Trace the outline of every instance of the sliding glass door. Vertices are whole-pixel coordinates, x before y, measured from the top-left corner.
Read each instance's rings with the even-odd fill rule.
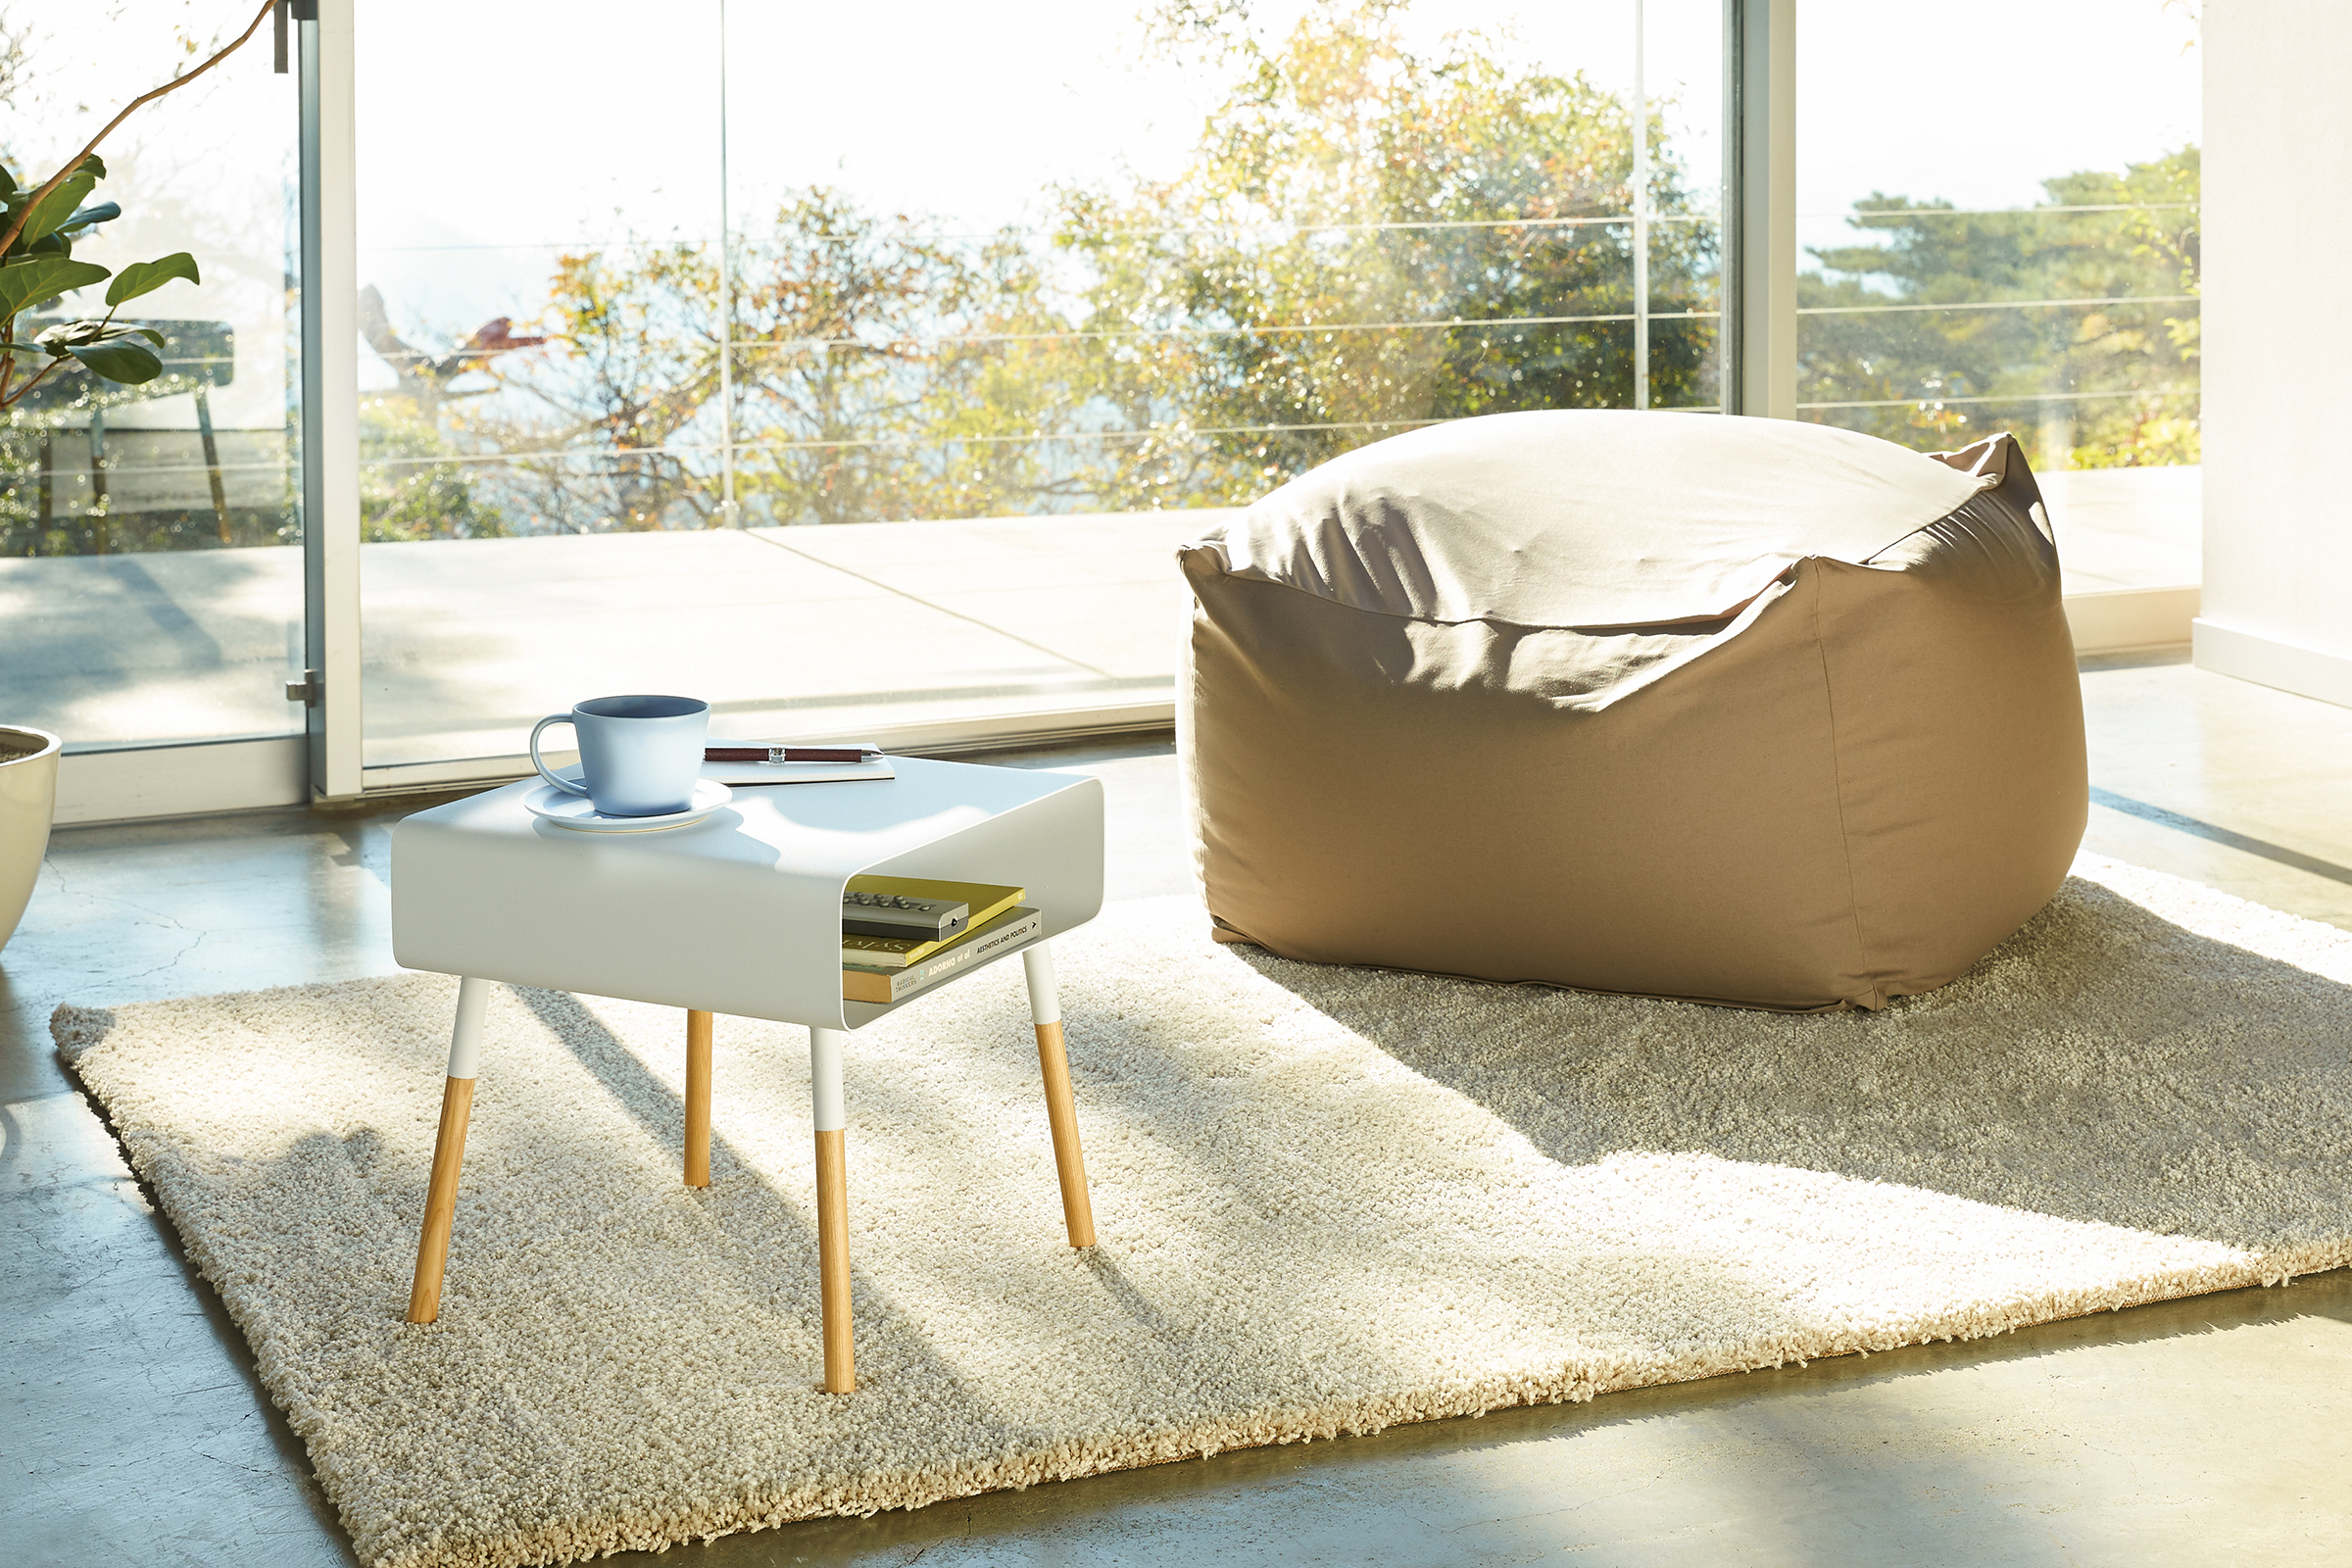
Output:
[[[107,172],[86,205],[118,204],[122,215],[77,232],[72,257],[113,269],[184,251],[193,255],[202,282],[173,281],[128,305],[122,315],[163,334],[163,375],[135,386],[99,381],[69,362],[12,404],[0,443],[0,721],[49,728],[66,738],[70,786],[114,754],[201,743],[259,744],[271,760],[264,789],[293,800],[301,711],[285,695],[303,665],[302,518],[296,475],[300,384],[295,268],[295,78],[275,74],[266,38],[211,74],[136,114],[99,149]],[[6,35],[7,171],[21,186],[44,181],[128,96],[187,67],[186,8],[161,0],[127,0],[106,8],[49,8]],[[16,323],[21,338],[67,319],[107,316],[104,281],[32,306]],[[69,788],[67,819],[83,804]]]
[[[45,388],[0,432],[0,712],[66,733],[75,759],[118,758],[122,789],[69,784],[69,818],[198,809],[513,774],[530,720],[586,694],[658,688],[710,697],[727,735],[876,737],[925,746],[1166,722],[1184,604],[1172,547],[1335,453],[1428,422],[1524,407],[1719,407],[1722,31],[1719,0],[1420,0],[1399,4],[906,6],[883,20],[811,5],[688,0],[663,8],[319,0],[276,73],[267,31],[213,78],[137,115],[105,149],[126,216],[85,242],[100,261],[192,250],[205,278],[150,297],[170,373],[139,389]],[[185,65],[183,6],[128,0],[100,16],[43,21],[23,36],[15,156],[43,169],[103,107]],[[155,749],[212,742],[206,788]],[[308,208],[298,168],[303,123],[314,140]]]

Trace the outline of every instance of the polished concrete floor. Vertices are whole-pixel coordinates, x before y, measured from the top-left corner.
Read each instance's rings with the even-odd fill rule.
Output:
[[[671,1552],[684,1565],[1208,1563],[1496,1564],[1567,1559],[1614,1565],[2325,1563],[2352,1560],[2352,1276],[2339,1271],[2276,1290],[2242,1291],[2063,1323],[1976,1344],[1936,1346],[1394,1431],[1368,1439],[1245,1452],[861,1520],[819,1521]],[[261,1393],[247,1351],[50,1053],[45,1018],[57,1002],[106,1004],[389,971],[384,876],[392,808],[347,813],[301,811],[60,832],[27,921],[0,961],[0,1565],[320,1564],[352,1560],[294,1437]],[[2209,675],[2165,657],[2098,662],[2084,671],[2096,792],[2088,847],[2352,929],[2352,712]],[[1167,745],[1150,743],[1007,760],[1096,772],[1109,787],[1113,898],[1175,893],[1189,882]]]

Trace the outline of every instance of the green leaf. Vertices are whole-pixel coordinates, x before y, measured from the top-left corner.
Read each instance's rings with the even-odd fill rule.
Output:
[[[66,223],[91,192],[102,171],[92,172],[93,157],[32,206],[18,238],[18,247],[28,246]]]
[[[6,353],[42,353],[60,360],[73,359],[107,380],[126,384],[139,384],[157,379],[164,368],[156,351],[166,347],[165,335],[153,328],[115,323],[99,319],[80,319],[52,325],[30,341],[8,345]],[[28,375],[51,368],[26,365]]]
[[[118,204],[110,201],[74,211],[54,232],[60,234],[70,234],[98,223],[109,221],[122,216],[122,210]]]
[[[108,380],[125,384],[140,384],[161,376],[163,366],[158,355],[146,345],[128,340],[132,333],[117,339],[110,334],[108,341],[68,347],[67,352],[96,374]]]
[[[11,261],[0,267],[0,318],[10,318],[35,303],[102,280],[112,275],[107,268],[63,257],[43,256]]]
[[[131,264],[122,269],[107,291],[106,304],[114,307],[153,291],[173,278],[183,278],[193,283],[202,283],[197,265],[190,253],[181,252],[152,262]]]

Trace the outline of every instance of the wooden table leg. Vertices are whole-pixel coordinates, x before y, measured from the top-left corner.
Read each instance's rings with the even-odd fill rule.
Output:
[[[437,1316],[478,1062],[483,1018],[489,994],[488,981],[466,977],[461,980],[441,1113],[407,1317],[409,1323],[432,1323]]]
[[[810,1029],[824,1382],[824,1393],[848,1396],[856,1388],[846,1180],[846,1111],[842,1084],[842,1056],[846,1031],[816,1028]]]
[[[688,1009],[687,1032],[684,1149],[684,1183],[690,1187],[707,1188],[710,1185],[710,1162],[712,1016],[708,1010]]]
[[[1051,953],[1048,944],[1039,941],[1023,953],[1068,1240],[1075,1249],[1095,1246],[1096,1237],[1067,1061]]]

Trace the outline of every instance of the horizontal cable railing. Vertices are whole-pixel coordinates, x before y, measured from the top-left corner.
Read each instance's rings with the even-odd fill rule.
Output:
[[[1409,428],[1451,422],[1460,416],[1423,416],[1392,419],[1208,426],[1168,425],[1130,429],[832,438],[786,441],[739,439],[730,444],[735,452],[773,452],[926,446],[992,445],[1054,442],[1096,442]],[[688,456],[713,456],[724,450],[718,442],[700,442],[638,448],[557,448],[541,451],[361,459],[363,468],[382,469],[556,462],[607,462]],[[1719,412],[1719,405],[1675,406],[1659,412]]]
[[[1258,222],[1113,227],[1089,231],[1096,235],[1138,237],[1207,234],[1298,234],[1332,232],[1395,232],[1629,225],[1635,220],[1630,212],[1570,217],[1339,222]],[[1858,219],[2042,217],[2131,212],[2198,211],[2198,202],[2154,202],[1959,209],[1927,207],[1797,214],[1800,219],[1851,222]],[[367,245],[362,256],[459,253],[507,250],[577,251],[714,246],[719,242],[706,234],[655,238],[641,235],[601,238],[514,240],[423,245]],[[889,230],[887,238],[911,241],[993,240],[1007,237],[1056,237],[1061,231],[1031,226],[1009,226],[996,230]],[[1717,223],[1721,215],[1702,212],[1645,214],[1649,223]],[[817,234],[803,237],[816,242],[853,243],[870,236]]]
[[[1938,303],[1890,302],[1884,305],[1822,307],[1799,307],[1798,316],[1822,316],[2017,309],[2053,309],[2195,302],[2202,299],[2197,293],[2148,296],[2114,296],[2089,298]]]
[[[1630,225],[1635,220],[1630,212],[1570,217],[1300,223],[1236,221],[1228,224],[1112,227],[1084,231],[1089,236],[1147,237],[1204,234],[1290,235],[1330,232],[1398,232]],[[719,242],[706,235],[663,237],[630,236],[609,239],[493,241],[429,245],[369,245],[361,248],[361,256],[452,253],[508,250],[578,251],[714,246]],[[1058,237],[1060,230],[1008,226],[1003,229],[978,231],[891,229],[879,237],[902,242],[985,241],[1009,237]],[[1713,223],[1721,221],[1714,212],[1645,214],[1645,222]],[[877,237],[872,235],[805,234],[798,237],[810,242],[848,244]]]
[[[2122,399],[2191,398],[2202,396],[2199,387],[2035,393],[1992,394],[1957,396],[1926,395],[1889,399],[1800,402],[1794,406],[1800,410],[1811,410],[1947,406]]]
[[[1173,426],[1089,431],[856,437],[778,442],[740,438],[729,444],[735,452],[823,450],[922,446],[991,445],[1061,441],[1084,442],[1367,429],[1404,428],[1447,422],[1446,418],[1425,417],[1403,419],[1200,427]],[[562,462],[608,462],[682,456],[716,456],[726,449],[718,442],[700,442],[638,448],[557,448],[541,451],[362,459],[362,467],[379,469]]]
[[[1839,210],[1833,212],[1800,212],[1796,216],[1802,220],[1853,222],[1874,218],[1904,219],[1915,217],[2033,217],[2123,212],[2198,211],[2201,203],[2189,202],[2077,204],[2020,208],[2016,207],[1965,209],[1931,207]]]
[[[1118,440],[1177,436],[1185,438],[1375,429],[1414,428],[1458,421],[1461,416],[1395,419],[1217,426],[1163,426],[1133,430],[1080,431],[1057,433],[1027,433],[982,436],[915,436],[885,438],[772,442],[756,440],[736,442],[737,451],[788,451],[858,447],[1072,440]],[[1716,405],[1664,408],[1657,412],[1714,412]]]
[[[290,475],[296,472],[296,466],[282,462],[244,463],[224,462],[215,465],[200,463],[148,463],[132,460],[111,459],[103,471],[109,481],[159,476],[183,476],[216,472],[226,476],[258,473]],[[21,468],[0,481],[0,489],[43,477],[85,478],[93,471],[87,465],[42,466],[35,465]],[[194,435],[194,431],[170,433]]]
[[[892,447],[1177,439],[1421,427],[1452,421],[1455,416],[1389,419],[1202,426],[1167,425],[1129,429],[903,436],[767,441],[747,438],[731,443],[737,451],[800,451]],[[390,458],[363,457],[362,466],[374,469],[422,468],[452,466],[488,466],[551,462],[588,462],[715,455],[723,450],[717,442],[676,442],[642,448],[553,448],[543,451],[451,454]],[[1801,401],[1794,406],[1802,411],[2130,399],[2195,398],[2202,394],[2196,386],[2093,391],[2029,392],[1954,396],[1923,395],[1883,399]],[[129,463],[109,465],[110,477],[191,476],[205,473],[292,475],[293,468],[281,463]],[[20,469],[3,488],[11,488],[42,477],[87,477],[87,466]],[[1720,404],[1677,405],[1659,412],[1720,413]]]
[[[1503,328],[1534,325],[1596,323],[1636,320],[1636,313],[1630,312],[1538,317],[1464,318],[1374,322],[1343,322],[1250,326],[1087,329],[1026,333],[915,334],[879,341],[850,337],[783,339],[750,338],[732,340],[729,346],[741,352],[763,350],[806,352],[821,348],[878,349],[903,344],[965,345],[1004,342],[1041,342],[1272,336],[1329,333],[1467,328]],[[1719,311],[1653,311],[1645,313],[1647,319],[1715,319]]]

